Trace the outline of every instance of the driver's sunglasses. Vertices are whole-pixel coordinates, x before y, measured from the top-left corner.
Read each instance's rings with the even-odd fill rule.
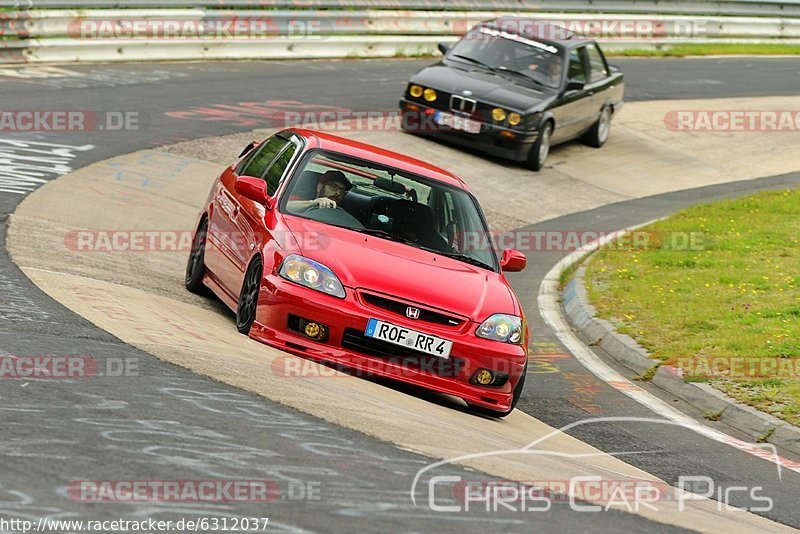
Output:
[[[326,185],[332,189],[332,190],[338,194],[344,193],[345,191],[345,187],[337,183],[333,182],[328,182],[324,185]]]

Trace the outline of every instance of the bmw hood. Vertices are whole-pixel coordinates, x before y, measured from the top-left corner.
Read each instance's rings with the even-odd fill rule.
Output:
[[[302,254],[329,267],[347,289],[363,289],[383,293],[466,317],[480,323],[493,313],[520,314],[510,288],[500,274],[408,245],[301,218],[287,217],[286,223],[294,234],[306,236],[313,235],[315,239],[299,239]]]
[[[471,68],[463,68],[438,64],[423,69],[412,77],[411,83],[453,94],[457,94],[509,109],[523,112],[554,95],[555,91],[546,87],[523,84],[505,76],[501,73],[495,74],[479,67]]]

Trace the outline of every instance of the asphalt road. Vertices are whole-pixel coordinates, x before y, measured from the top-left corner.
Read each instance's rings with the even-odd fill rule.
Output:
[[[91,354],[103,362],[131,358],[138,366],[138,377],[99,378],[76,381],[0,381],[0,408],[7,431],[1,446],[5,467],[0,478],[0,514],[15,517],[188,517],[194,515],[269,515],[271,525],[287,531],[348,530],[356,523],[362,530],[528,531],[530,518],[511,513],[443,514],[410,503],[408,496],[411,478],[428,460],[171,366],[127,346],[52,301],[31,284],[10,261],[3,246],[0,261],[0,348],[7,355]],[[1,161],[5,185],[33,190],[9,174],[34,173],[43,181],[101,159],[162,144],[274,125],[268,118],[245,121],[229,107],[276,100],[357,109],[393,109],[409,74],[427,61],[197,63],[144,65],[68,66],[56,69],[0,67],[1,109],[64,109],[139,113],[140,130],[5,135],[0,150],[14,154],[14,162]],[[686,431],[639,425],[595,424],[569,432],[604,451],[641,451],[625,460],[673,483],[680,476],[710,476],[718,486],[761,486],[776,504],[765,516],[800,527],[798,477],[785,473],[780,481],[774,466]],[[794,94],[800,62],[793,59],[714,59],[706,60],[614,60],[626,72],[627,100],[725,97]],[[65,489],[73,479],[201,479],[205,478],[275,479],[283,498],[271,504],[141,505],[75,502]],[[599,382],[575,361],[558,361],[559,372],[530,377],[520,408],[555,427],[599,414],[653,415],[646,409]],[[796,175],[748,184],[734,184],[626,202],[536,225],[541,228],[616,228],[638,223],[699,201],[745,193],[760,187],[798,183]],[[589,518],[558,506],[531,519],[541,528],[662,529],[640,517],[619,513],[594,514]],[[524,274],[511,279],[524,302],[532,304],[540,279],[558,257],[541,254]],[[24,195],[0,191],[0,213],[4,220]],[[289,498],[292,490],[319,486],[319,499]],[[536,318],[532,325],[543,345],[556,342]],[[730,505],[753,506],[749,498],[735,493]],[[176,119],[174,113],[221,120]],[[453,473],[474,480],[476,474],[452,468]]]

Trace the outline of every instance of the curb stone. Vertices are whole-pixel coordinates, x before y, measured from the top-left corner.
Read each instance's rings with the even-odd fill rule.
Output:
[[[708,384],[685,381],[681,370],[675,367],[661,365],[660,361],[650,357],[648,351],[627,335],[618,333],[610,322],[596,317],[596,310],[589,302],[584,282],[586,267],[585,261],[576,271],[574,276],[562,292],[562,303],[567,316],[575,327],[593,342],[589,344],[599,346],[622,365],[640,375],[653,372],[651,383],[706,413],[717,417],[722,422],[743,432],[757,443],[766,442],[800,455],[800,429],[773,416],[759,411],[752,407],[738,402]]]

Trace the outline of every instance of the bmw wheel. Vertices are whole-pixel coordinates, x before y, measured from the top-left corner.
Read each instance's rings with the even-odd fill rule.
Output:
[[[610,131],[611,119],[612,114],[610,106],[605,106],[601,111],[600,115],[597,121],[587,133],[585,137],[585,142],[590,146],[597,148],[602,147],[608,139]]]
[[[543,166],[545,161],[549,155],[551,139],[553,128],[553,123],[548,121],[540,131],[537,141],[534,143],[529,153],[528,158],[526,163],[527,167],[535,171],[539,171]]]

